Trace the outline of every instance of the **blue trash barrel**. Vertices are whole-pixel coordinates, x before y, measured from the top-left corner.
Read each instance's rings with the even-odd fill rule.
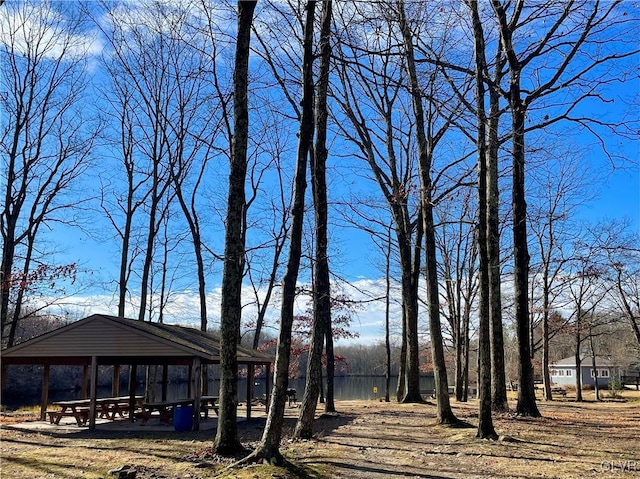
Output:
[[[193,418],[193,406],[188,405],[186,406],[179,406],[174,408],[174,418],[173,416],[174,429],[179,432],[188,431],[192,430]]]

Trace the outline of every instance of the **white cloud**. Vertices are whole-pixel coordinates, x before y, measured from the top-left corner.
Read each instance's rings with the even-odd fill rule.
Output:
[[[104,45],[94,30],[81,31],[77,21],[65,16],[63,12],[53,9],[48,3],[10,3],[0,10],[0,41],[16,54],[44,59],[57,60],[61,59],[76,60],[83,58],[94,57],[100,54]]]
[[[362,279],[350,284],[341,284],[338,289],[358,306],[350,329],[358,333],[360,342],[376,342],[384,337],[385,309],[384,293],[385,287],[383,280]],[[36,306],[42,307],[46,305],[45,312],[76,319],[94,314],[102,314],[117,315],[117,297],[112,294],[93,294],[91,295],[78,295],[64,298],[42,297]],[[198,291],[186,290],[171,295],[164,311],[164,322],[197,326],[200,322],[199,314],[200,308]],[[221,287],[216,287],[208,292],[207,300],[208,323],[210,328],[217,329],[220,323]],[[254,293],[250,286],[245,285],[242,292],[242,313],[243,321],[253,321],[257,315],[257,307]],[[271,328],[272,334],[276,334],[280,311],[280,295],[278,290],[272,295],[266,319],[266,328]],[[133,297],[128,301],[125,316],[137,318],[140,303],[139,297]],[[311,298],[306,294],[300,294],[296,300],[296,314],[303,314],[306,310]],[[399,324],[401,316],[401,305],[393,301],[389,310],[392,323]],[[260,301],[264,301],[266,291],[258,291]],[[158,297],[151,297],[152,304],[158,304]],[[152,320],[157,321],[157,313]]]

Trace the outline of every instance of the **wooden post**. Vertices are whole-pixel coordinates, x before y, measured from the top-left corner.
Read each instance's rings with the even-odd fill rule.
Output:
[[[112,397],[116,397],[120,396],[120,387],[119,382],[121,366],[119,365],[114,365],[113,368],[112,391]]]
[[[1,361],[0,366],[1,375],[0,378],[0,386],[8,384],[7,383],[8,369],[8,365]]]
[[[84,366],[83,364],[83,372],[81,388],[81,393],[82,399],[87,399],[87,385],[89,380],[88,373],[88,369],[89,365],[85,364]]]
[[[89,429],[94,431],[96,424],[96,408],[97,386],[98,367],[97,360],[97,356],[92,356],[91,361],[91,371],[90,394],[89,419]]]
[[[161,396],[161,401],[167,401],[168,381],[168,364],[164,364],[163,366],[162,375]]]
[[[137,378],[137,365],[131,363],[130,367],[129,378],[129,414],[130,422],[135,422],[135,410],[136,402],[135,397]]]
[[[202,395],[209,395],[208,371],[208,364],[204,363],[201,364],[202,386]]]
[[[192,430],[199,431],[200,425],[200,415],[201,399],[202,385],[201,362],[199,357],[195,357],[192,362],[193,366],[196,383],[195,390],[194,405],[193,410],[194,414],[193,419]]]
[[[246,413],[247,419],[251,419],[251,399],[253,387],[254,375],[255,365],[252,363],[248,364],[247,371],[247,378],[246,401],[247,399],[246,408]]]
[[[41,400],[40,419],[45,421],[46,417],[46,412],[48,401],[48,394],[50,375],[50,367],[49,363],[44,365],[43,376],[42,389]]]
[[[267,363],[266,374],[266,411],[268,415],[268,413],[270,408],[271,388],[270,384],[271,368],[271,363]]]

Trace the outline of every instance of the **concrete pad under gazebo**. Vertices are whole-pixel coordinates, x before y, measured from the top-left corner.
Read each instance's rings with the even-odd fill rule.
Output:
[[[34,338],[2,351],[3,378],[6,366],[16,364],[44,365],[41,405],[41,417],[44,421],[48,401],[49,375],[51,365],[84,365],[83,394],[85,398],[87,380],[90,374],[90,389],[89,428],[95,430],[98,365],[114,366],[114,378],[121,365],[130,366],[132,374],[128,396],[130,407],[129,417],[133,420],[135,404],[135,372],[138,365],[156,365],[163,366],[162,396],[166,396],[167,370],[168,365],[185,365],[189,367],[189,378],[195,377],[198,386],[194,388],[194,409],[198,412],[202,395],[201,366],[220,363],[220,340],[215,335],[192,328],[174,325],[145,322],[126,318],[96,314]],[[273,360],[270,356],[251,349],[238,346],[238,363],[251,367],[261,365],[266,366],[267,391],[269,391],[270,370]],[[247,381],[247,418],[251,417],[250,381]],[[194,429],[199,430],[199,414],[194,414]],[[189,396],[191,396],[191,381],[189,381]]]

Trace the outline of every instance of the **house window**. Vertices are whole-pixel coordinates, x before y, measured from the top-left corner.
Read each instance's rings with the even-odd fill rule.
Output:
[[[558,371],[555,369],[551,369],[550,373],[552,377],[553,376],[557,376],[558,375]]]
[[[573,375],[573,371],[570,369],[568,369],[564,372],[566,372],[566,376],[568,377],[572,377]]]
[[[608,377],[610,376],[610,372],[609,369],[601,369],[599,372],[600,377]]]

